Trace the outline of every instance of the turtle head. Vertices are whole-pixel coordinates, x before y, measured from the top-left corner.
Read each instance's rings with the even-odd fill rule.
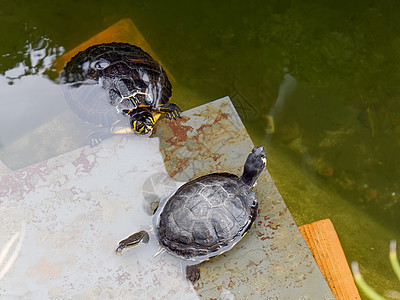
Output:
[[[252,187],[255,185],[256,181],[261,173],[264,169],[266,165],[266,154],[265,150],[263,146],[259,146],[261,147],[257,147],[253,148],[252,152],[248,155],[244,168],[243,175],[242,174],[241,179],[247,186]]]
[[[153,116],[150,110],[146,108],[138,108],[129,113],[130,117],[130,122],[131,128],[134,132],[142,134],[146,134],[152,131],[154,127],[156,120]]]

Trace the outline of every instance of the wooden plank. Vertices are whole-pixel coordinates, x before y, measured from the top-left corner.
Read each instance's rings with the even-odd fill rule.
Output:
[[[333,225],[330,219],[325,219],[309,224],[299,226],[300,231],[315,259],[321,271],[328,283],[336,299],[361,299],[356,286],[351,272],[337,234]]]

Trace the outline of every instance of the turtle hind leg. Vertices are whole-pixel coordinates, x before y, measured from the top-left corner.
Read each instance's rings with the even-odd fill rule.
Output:
[[[142,241],[146,243],[148,242],[149,238],[149,236],[147,232],[143,230],[133,234],[127,238],[119,242],[118,246],[115,251],[118,253],[121,253],[123,249],[127,248],[128,247],[136,246],[138,244]]]
[[[186,278],[193,284],[200,279],[200,271],[199,264],[195,264],[197,265],[188,265],[186,268]]]
[[[167,119],[176,119],[180,117],[180,114],[182,111],[176,104],[167,102],[169,103],[166,103],[158,106],[156,109],[156,110],[162,113],[165,113]]]

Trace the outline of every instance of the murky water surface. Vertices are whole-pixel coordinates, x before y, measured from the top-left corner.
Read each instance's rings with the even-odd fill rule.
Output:
[[[326,218],[332,218],[349,260],[358,260],[367,280],[380,291],[400,287],[391,272],[387,257],[389,238],[399,238],[400,192],[399,178],[400,118],[400,7],[397,1],[367,3],[362,1],[316,1],[308,3],[291,1],[270,1],[217,3],[213,1],[190,2],[172,1],[99,1],[72,2],[37,1],[33,3],[0,0],[0,32],[4,39],[0,47],[0,158],[10,169],[16,169],[70,150],[72,139],[84,142],[89,129],[77,119],[72,123],[55,72],[50,69],[54,59],[121,19],[131,18],[175,80],[173,100],[184,110],[229,94],[255,143],[269,148],[269,169],[298,225]]]

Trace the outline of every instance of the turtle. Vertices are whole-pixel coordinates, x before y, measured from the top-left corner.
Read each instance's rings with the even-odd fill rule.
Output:
[[[258,204],[255,194],[251,189],[266,165],[266,153],[263,146],[253,148],[245,163],[242,177],[228,173],[214,173],[202,176],[183,185],[169,198],[160,203],[153,217],[153,230],[162,251],[166,251],[184,260],[186,265],[186,278],[194,284],[200,277],[199,264],[232,248],[250,229],[257,216]],[[148,242],[149,236],[147,231],[141,230],[120,241],[116,249],[117,254],[127,247],[138,245],[141,241]]]
[[[150,134],[156,122],[163,113],[167,119],[176,119],[180,117],[181,109],[174,103],[169,102],[172,95],[172,87],[167,75],[161,65],[139,47],[126,43],[113,42],[93,45],[75,55],[65,66],[60,78],[67,102],[73,111],[82,119],[88,123],[101,128],[89,135],[88,140],[91,145],[97,145],[105,138],[113,134],[123,134],[133,132],[144,134]]]

